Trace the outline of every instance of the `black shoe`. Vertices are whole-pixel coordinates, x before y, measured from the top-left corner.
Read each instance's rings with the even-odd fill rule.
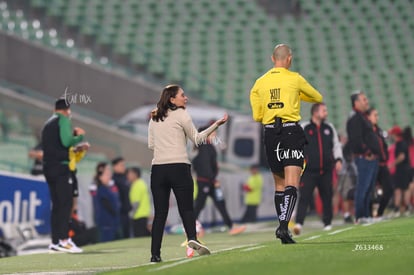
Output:
[[[276,237],[280,239],[282,244],[292,244],[297,243],[292,239],[291,235],[292,236],[289,230],[285,229],[280,229],[282,228],[278,227],[275,233],[276,235]]]
[[[344,223],[349,224],[353,224],[354,222],[354,221],[352,217],[353,216],[346,216],[348,217],[344,217]]]
[[[152,256],[151,257],[150,262],[155,262],[153,263],[162,262],[162,260],[160,256],[154,255]]]

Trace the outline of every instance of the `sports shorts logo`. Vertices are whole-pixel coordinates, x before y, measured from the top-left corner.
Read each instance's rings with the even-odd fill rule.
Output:
[[[303,150],[299,150],[293,149],[295,150],[281,148],[280,141],[277,145],[277,147],[275,150],[277,157],[278,161],[280,161],[284,159],[295,159],[299,160],[300,159],[304,159],[304,154]]]

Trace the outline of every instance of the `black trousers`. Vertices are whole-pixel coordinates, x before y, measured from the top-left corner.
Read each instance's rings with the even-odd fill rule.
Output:
[[[130,229],[131,225],[130,218],[128,213],[123,213],[121,212],[120,216],[121,222],[122,234],[122,238],[130,238]]]
[[[219,211],[223,219],[223,222],[230,228],[232,227],[233,223],[230,218],[225,205],[225,201],[222,195],[221,190],[216,190],[213,183],[197,180],[198,188],[198,192],[194,208],[195,218],[197,219],[200,213],[205,206],[206,200],[209,195],[212,199],[216,207]],[[216,191],[220,191],[219,195]]]
[[[317,172],[310,172],[305,170],[304,174],[302,176],[299,191],[299,199],[297,213],[296,218],[296,222],[303,225],[307,212],[308,208],[310,204],[313,199],[313,192],[316,186],[317,187],[322,201],[323,209],[323,215],[322,220],[325,226],[331,224],[333,213],[332,199],[333,195],[332,178],[332,173],[331,171],[321,174]]]
[[[133,219],[132,221],[133,233],[133,237],[141,237],[150,236],[150,231],[149,231],[147,226],[148,218],[140,218],[138,219]]]
[[[380,200],[378,211],[378,216],[382,216],[386,207],[388,204],[393,194],[393,189],[391,181],[391,176],[388,167],[385,165],[380,165],[378,171],[377,180],[383,191],[383,194]]]
[[[68,238],[70,216],[73,203],[73,180],[67,164],[63,165],[55,165],[49,166],[45,165],[44,170],[45,177],[48,184],[50,196],[52,204],[51,215],[51,235],[53,244],[58,244],[59,240],[63,240]]]
[[[159,256],[161,252],[161,246],[166,220],[168,215],[170,194],[172,189],[176,198],[177,203],[180,216],[181,217],[188,240],[196,240],[196,229],[193,205],[193,195],[194,187],[192,178],[190,165],[185,163],[178,163],[172,164],[153,165],[151,171],[151,188],[155,213],[151,233],[151,254]]]
[[[257,221],[257,210],[258,206],[256,205],[247,205],[246,210],[243,216],[241,221],[242,223],[255,222]]]

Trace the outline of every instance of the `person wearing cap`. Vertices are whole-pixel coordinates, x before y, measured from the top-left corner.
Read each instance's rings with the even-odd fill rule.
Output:
[[[369,102],[364,92],[360,91],[356,91],[351,96],[351,102],[353,111],[347,121],[346,128],[349,144],[357,170],[358,175],[357,180],[354,199],[355,209],[355,217],[357,223],[366,223],[372,215],[370,211],[371,195],[377,175],[378,169],[380,150],[380,146],[371,122],[367,118],[365,113],[369,108]]]
[[[83,250],[78,248],[74,242],[68,237],[69,227],[69,222],[72,208],[73,198],[73,181],[69,165],[69,148],[83,140],[85,133],[83,129],[76,127],[73,130],[70,118],[71,114],[70,106],[65,99],[58,99],[55,103],[55,110],[52,116],[46,122],[42,130],[42,136],[41,141],[43,149],[44,174],[47,182],[52,203],[51,216],[51,234],[52,242],[49,247],[49,251],[59,251],[71,253],[79,253]]]
[[[121,204],[120,213],[122,232],[122,238],[129,238],[131,233],[130,232],[130,227],[131,227],[129,214],[132,208],[131,207],[130,199],[129,198],[130,186],[127,179],[125,161],[123,157],[116,157],[111,161],[113,172],[113,180],[118,189]]]
[[[395,145],[394,160],[387,165],[391,169],[395,168],[395,172],[393,176],[394,188],[394,197],[395,215],[398,216],[408,210],[410,203],[409,189],[410,177],[409,149],[407,144],[403,138],[403,132],[399,126],[394,126],[389,130],[389,134]]]
[[[284,44],[279,44],[274,49],[271,58],[275,66],[257,79],[250,93],[250,100],[253,119],[264,125],[264,145],[268,163],[273,174],[275,185],[275,193],[274,198],[276,211],[280,224],[275,233],[277,238],[281,240],[282,244],[290,244],[295,243],[290,234],[288,227],[297,199],[297,191],[304,162],[304,146],[306,142],[304,131],[298,123],[301,119],[300,112],[301,101],[316,103],[324,101],[322,95],[313,87],[298,73],[289,70],[293,58],[291,48]]]
[[[130,216],[132,220],[132,231],[134,237],[139,237],[150,236],[150,232],[148,229],[148,218],[150,217],[151,213],[150,199],[146,182],[141,178],[141,169],[138,167],[130,167],[127,171],[127,177],[128,181],[131,185],[129,194],[129,198],[132,208],[130,212]]]

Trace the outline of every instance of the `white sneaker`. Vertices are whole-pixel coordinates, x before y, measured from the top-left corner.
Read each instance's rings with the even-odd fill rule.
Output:
[[[58,245],[59,244],[52,244],[54,243],[50,244],[48,247],[49,251],[49,253],[58,253],[63,252],[59,250]]]
[[[295,235],[299,235],[301,234],[302,226],[302,225],[298,223],[296,224],[295,225],[293,229],[293,231]]]
[[[78,247],[70,240],[70,239],[65,242],[60,241],[58,245],[56,247],[57,250],[62,252],[71,253],[81,253],[84,251]]]
[[[197,251],[200,256],[204,255],[208,255],[210,254],[210,250],[208,248],[197,241],[194,240],[190,240],[188,243],[188,247],[189,247]]]
[[[72,246],[72,250],[75,251],[72,253],[81,253],[84,251],[76,245],[72,240],[70,237],[67,242]]]
[[[358,219],[357,222],[359,224],[368,224],[373,223],[373,219],[369,217],[362,217]]]
[[[324,231],[328,231],[332,230],[332,225],[326,225],[323,229]]]

